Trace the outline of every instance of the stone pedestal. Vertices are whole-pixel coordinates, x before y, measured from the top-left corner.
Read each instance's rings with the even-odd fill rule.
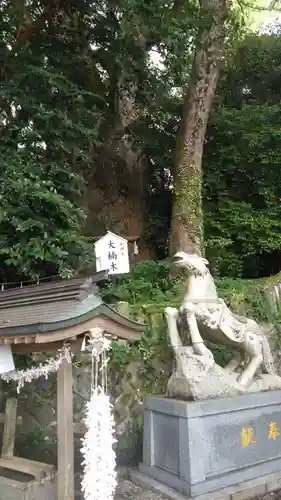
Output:
[[[152,397],[145,401],[144,422],[143,462],[140,467],[142,473],[190,497],[194,497],[219,490],[240,483],[253,480],[281,470],[281,391],[239,396],[227,399],[210,400],[202,402],[185,402],[180,400]]]

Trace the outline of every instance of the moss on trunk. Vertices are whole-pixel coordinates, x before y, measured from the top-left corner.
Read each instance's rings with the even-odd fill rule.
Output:
[[[208,119],[216,88],[219,74],[219,65],[222,42],[224,38],[224,29],[226,9],[226,0],[202,0],[201,5],[201,15],[202,27],[199,31],[193,64],[193,69],[188,89],[184,101],[183,116],[178,139],[174,169],[174,194],[171,231],[171,241],[170,250],[172,254],[176,251],[181,250],[191,253],[203,253],[203,225],[202,202],[202,173],[201,168],[204,140]]]

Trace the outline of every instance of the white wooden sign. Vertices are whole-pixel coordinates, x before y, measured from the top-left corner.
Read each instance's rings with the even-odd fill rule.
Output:
[[[11,345],[0,345],[0,374],[15,370],[15,368],[11,347]]]
[[[104,270],[108,270],[109,274],[116,275],[129,273],[130,271],[128,244],[127,240],[111,232],[107,232],[107,234],[95,242],[96,268],[97,272]]]

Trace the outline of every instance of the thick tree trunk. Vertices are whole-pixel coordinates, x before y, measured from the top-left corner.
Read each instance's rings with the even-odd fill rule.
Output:
[[[202,202],[202,173],[201,169],[204,140],[208,119],[218,80],[221,49],[225,34],[224,26],[227,7],[226,0],[201,0],[201,16],[203,27],[198,35],[191,78],[184,101],[183,110],[183,116],[178,141],[174,169],[174,195],[171,228],[171,242],[170,249],[171,253],[181,250],[190,253],[203,253],[203,225]]]
[[[95,165],[95,169],[91,169],[87,178],[87,188],[84,199],[84,205],[88,213],[87,225],[85,231],[92,236],[104,234],[108,229],[130,240],[135,236],[139,252],[132,256],[131,262],[135,262],[154,257],[143,237],[145,226],[149,214],[147,209],[148,183],[148,169],[149,165],[146,157],[140,149],[135,146],[127,136],[127,130],[142,116],[143,110],[138,106],[136,96],[138,88],[134,82],[126,82],[121,76],[117,86],[114,102],[114,112],[115,119],[112,125],[108,124],[109,134],[104,137],[103,146]]]

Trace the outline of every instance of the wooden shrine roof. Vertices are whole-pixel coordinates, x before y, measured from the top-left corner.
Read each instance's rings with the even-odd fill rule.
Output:
[[[0,338],[11,338],[19,336],[37,336],[49,334],[85,323],[94,318],[104,318],[116,324],[120,333],[123,329],[127,332],[124,338],[131,338],[136,340],[144,330],[144,325],[136,322],[118,313],[111,307],[105,304],[100,297],[98,288],[96,284],[107,277],[107,272],[101,272],[87,278],[77,278],[21,287],[0,291]]]

